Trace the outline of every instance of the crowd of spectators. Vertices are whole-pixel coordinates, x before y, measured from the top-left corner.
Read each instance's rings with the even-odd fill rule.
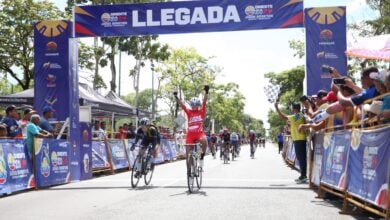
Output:
[[[379,71],[376,67],[371,67],[363,70],[360,77],[361,81],[361,87],[354,83],[350,77],[342,76],[334,67],[329,67],[332,80],[329,91],[319,90],[316,95],[309,96],[302,96],[298,102],[291,105],[291,112],[294,114],[288,115],[280,111],[278,105],[278,100],[274,105],[281,119],[288,121],[283,130],[284,135],[291,135],[295,148],[296,154],[300,164],[301,170],[301,176],[295,181],[300,182],[305,182],[307,178],[306,175],[306,140],[307,134],[311,131],[317,131],[323,129],[328,129],[337,130],[352,127],[362,127],[382,125],[390,122],[390,75],[388,70]]]

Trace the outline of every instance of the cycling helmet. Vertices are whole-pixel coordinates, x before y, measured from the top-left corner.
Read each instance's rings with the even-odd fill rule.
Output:
[[[223,131],[226,132],[229,130],[226,128],[224,128]]]
[[[191,97],[190,104],[190,105],[192,108],[201,106],[201,102],[199,98],[197,97],[193,97],[192,99]]]
[[[150,120],[146,117],[145,117],[141,119],[140,119],[139,123],[142,127],[142,125],[146,125],[150,124]]]

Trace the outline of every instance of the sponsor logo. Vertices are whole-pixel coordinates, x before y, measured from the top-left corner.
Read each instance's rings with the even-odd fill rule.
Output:
[[[6,164],[5,162],[3,148],[1,144],[0,145],[0,185],[2,185],[6,183],[7,181],[7,173]]]
[[[46,70],[49,69],[62,69],[62,66],[57,63],[53,63],[47,62],[43,64],[43,68]]]
[[[329,52],[322,51],[316,54],[318,60],[319,59],[338,59],[338,56],[336,54]]]
[[[56,87],[56,76],[52,75],[53,74],[48,74],[48,76],[46,78],[47,82],[48,80],[47,87],[53,88],[54,87]]]
[[[84,141],[88,141],[89,139],[89,132],[85,129],[83,132],[83,139]]]
[[[274,17],[273,10],[273,5],[271,4],[267,4],[265,5],[253,5],[255,6],[250,5],[245,8],[246,19],[249,20],[268,20],[273,18]]]
[[[48,37],[55,37],[61,35],[61,34],[66,32],[68,26],[68,22],[67,21],[57,20],[46,20],[48,21],[44,21],[37,23],[37,25],[35,27],[43,36]]]
[[[45,56],[57,56],[60,54],[57,51],[58,46],[57,43],[53,42],[55,41],[51,41],[47,43],[46,46],[46,51],[49,53],[45,53]]]
[[[128,24],[127,19],[127,12],[115,12],[111,13],[103,13],[101,16],[101,21],[102,21],[101,25],[105,27],[122,27],[127,25]]]
[[[328,29],[325,29],[320,32],[320,36],[321,42],[320,40],[319,45],[335,45],[335,42],[333,40],[333,33],[332,31]]]
[[[308,13],[309,17],[315,22],[322,25],[327,25],[334,24],[345,16],[345,11],[343,8],[337,7],[325,7],[323,8],[314,8],[309,10]]]
[[[146,10],[146,16],[139,16],[145,14],[145,11],[141,11],[137,10],[132,11],[132,27],[141,27],[164,26],[183,25],[206,24],[226,23],[237,22],[241,22],[237,9],[235,5],[229,5],[225,8],[218,6],[211,6],[206,8],[202,7],[196,7],[192,9],[186,8],[166,8],[160,10],[161,18],[160,20],[156,19],[154,15],[155,12],[151,9]]]

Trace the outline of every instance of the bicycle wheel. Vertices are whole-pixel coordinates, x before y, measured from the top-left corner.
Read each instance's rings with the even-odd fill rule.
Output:
[[[145,162],[146,166],[144,172],[145,172],[144,175],[144,179],[145,185],[149,185],[151,181],[153,175],[154,169],[154,167],[150,160],[149,156],[148,158]]]
[[[225,148],[224,153],[224,164],[227,164],[228,162],[228,152]]]
[[[196,181],[198,190],[199,189],[200,189],[202,185],[202,172],[203,174],[202,169],[200,166],[196,166],[197,172]],[[198,162],[199,165],[199,159],[197,160]]]
[[[137,165],[138,156],[137,156],[135,161],[134,162],[133,167],[132,165],[131,181],[132,188],[135,188],[137,186],[142,175],[141,174],[138,176],[136,176],[136,172],[138,168]]]
[[[231,149],[232,153],[232,161],[234,161],[235,157],[235,150],[233,145],[232,147],[232,151]]]
[[[188,158],[187,165],[188,165],[187,170],[188,168],[187,174],[187,178],[188,188],[190,193],[194,192],[194,180],[195,174],[194,163],[194,158],[192,154],[190,154]]]

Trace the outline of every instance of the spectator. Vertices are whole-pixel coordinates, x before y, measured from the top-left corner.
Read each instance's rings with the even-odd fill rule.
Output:
[[[30,121],[27,126],[27,146],[28,152],[30,159],[32,159],[33,149],[34,144],[33,146],[34,139],[35,137],[42,138],[49,138],[54,136],[50,133],[51,132],[46,131],[39,127],[40,121],[40,116],[37,114],[32,114],[31,117]]]
[[[371,68],[365,69],[362,73],[361,80],[363,89],[354,84],[350,78],[345,78],[345,85],[353,90],[356,94],[350,97],[346,97],[339,91],[337,94],[338,101],[329,106],[326,110],[321,112],[313,118],[313,122],[319,122],[324,120],[333,114],[343,111],[345,107],[354,106],[358,106],[362,104],[367,100],[376,96],[380,94],[378,92],[375,88],[373,79],[369,77],[370,73],[374,72],[378,72],[378,68],[372,67]],[[338,71],[333,68],[334,72],[333,77],[339,77]],[[333,83],[332,88],[337,91],[339,87]]]
[[[282,129],[278,135],[277,140],[278,138],[278,149],[279,147],[278,152],[279,155],[280,153],[283,149],[283,145],[284,139],[283,135],[283,131]]]
[[[100,140],[104,140],[106,139],[106,135],[104,130],[99,126],[101,125],[100,121],[97,121],[97,119],[94,123],[94,127],[92,128],[92,132],[93,138],[96,138]]]
[[[388,71],[384,70],[377,73],[372,73],[370,74],[370,78],[374,79],[374,83],[376,88],[381,95],[383,95],[390,92],[390,74]],[[390,109],[390,95],[385,95],[383,98],[383,102],[380,103],[380,108],[378,113],[377,111],[378,119],[380,120],[381,118],[385,118],[385,123],[388,122],[389,115]],[[378,106],[380,101],[374,101],[372,105],[376,104],[376,106]],[[375,106],[371,107],[375,109]]]
[[[15,119],[18,117],[18,113],[16,107],[13,105],[6,107],[6,115],[2,120],[0,123],[4,123],[6,125],[8,137],[14,138],[15,137],[22,132],[21,128],[20,128],[17,120]]]
[[[39,125],[42,129],[47,131],[51,133],[53,133],[54,129],[52,125],[49,122],[49,121],[53,116],[53,112],[55,112],[55,110],[51,107],[53,106],[44,106],[42,112],[43,110],[43,116],[40,120],[40,125]]]
[[[383,103],[382,107],[381,112],[378,116],[380,119],[383,118],[385,123],[386,123],[390,122],[390,95],[386,95],[383,99]],[[385,79],[386,91],[388,93],[390,93],[390,73],[388,72],[387,71]]]
[[[30,118],[32,114],[36,114],[36,112],[30,108],[28,108],[24,110],[24,114],[22,119],[20,120],[19,121],[19,126],[21,127],[22,131],[21,133],[16,136],[19,138],[27,138],[27,125],[30,121]]]
[[[280,111],[278,105],[279,101],[277,100],[275,103],[275,107],[281,119],[286,120],[290,122],[291,130],[291,134],[295,150],[296,155],[299,162],[301,173],[298,179],[294,180],[298,183],[306,183],[307,179],[307,175],[306,166],[307,162],[306,143],[306,134],[299,129],[300,125],[305,123],[305,117],[301,112],[301,108],[300,104],[296,103],[292,105],[292,109],[293,115],[286,115]]]
[[[7,126],[4,124],[0,123],[0,138],[7,138]]]
[[[129,124],[128,137],[129,139],[133,139],[136,138],[135,127],[132,123]]]

